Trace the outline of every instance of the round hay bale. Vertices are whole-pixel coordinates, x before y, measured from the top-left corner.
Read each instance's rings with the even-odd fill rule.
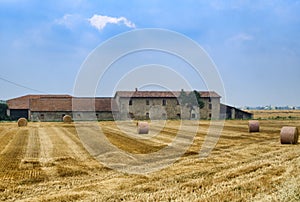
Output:
[[[18,127],[20,127],[27,126],[28,122],[26,118],[19,118],[17,124],[18,122]]]
[[[282,127],[280,134],[280,138],[281,144],[297,144],[298,142],[298,129],[295,127],[290,127],[284,126],[286,127]]]
[[[249,130],[250,134],[252,132],[259,132],[259,121],[255,120],[250,120],[249,123]]]
[[[72,121],[72,117],[69,115],[65,115],[63,118],[63,122],[66,123],[71,123]]]
[[[139,122],[141,121],[137,122],[137,130],[138,134],[148,134],[149,130],[149,126],[148,122]]]

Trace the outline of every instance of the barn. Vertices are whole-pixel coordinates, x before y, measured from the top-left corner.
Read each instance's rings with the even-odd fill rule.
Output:
[[[253,114],[242,110],[229,105],[221,104],[220,107],[220,118],[223,119],[251,119],[253,118]]]
[[[27,95],[12,99],[7,101],[8,107],[8,114],[12,119],[16,120],[21,117],[34,121],[62,121],[63,116],[70,115],[75,120],[128,120],[133,119],[137,120],[150,119],[187,119],[191,120],[196,119],[222,119],[226,118],[235,119],[248,119],[252,117],[252,114],[227,105],[221,104],[220,101],[221,96],[213,91],[198,91],[205,106],[201,110],[197,107],[189,108],[185,106],[181,106],[178,99],[182,91],[140,91],[136,89],[135,91],[117,91],[114,97],[73,97],[69,95]]]
[[[7,103],[8,107],[7,114],[12,120],[16,120],[22,117],[27,118],[25,119],[30,119],[31,115],[31,102],[32,100],[47,99],[51,99],[55,98],[60,99],[71,99],[71,96],[67,95],[26,95],[20,97],[8,100]]]
[[[118,109],[113,99],[109,98],[98,97],[94,98],[81,98],[73,97],[69,95],[28,95],[17,98],[12,99],[7,101],[8,107],[8,114],[10,115],[11,119],[16,120],[21,117],[24,117],[32,121],[62,121],[62,119],[65,115],[69,115],[75,120],[114,120],[114,113],[118,115]]]

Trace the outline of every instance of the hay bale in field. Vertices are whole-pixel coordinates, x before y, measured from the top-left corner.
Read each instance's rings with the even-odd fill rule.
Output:
[[[282,127],[280,134],[280,138],[281,144],[297,144],[298,142],[298,129],[295,127],[290,127],[284,126],[286,127]]]
[[[259,132],[259,121],[254,120],[250,120],[249,123],[249,130],[250,134],[252,132]]]
[[[137,122],[137,130],[138,134],[148,134],[149,130],[149,126],[148,122],[139,122],[141,121]]]
[[[26,118],[19,118],[17,124],[18,122],[18,127],[20,127],[27,126],[28,122]]]
[[[63,122],[66,123],[71,123],[72,121],[72,117],[69,115],[65,115],[63,118]]]

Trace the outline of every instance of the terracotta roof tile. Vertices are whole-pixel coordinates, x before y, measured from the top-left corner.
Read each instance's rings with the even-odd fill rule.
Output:
[[[25,95],[20,97],[8,100],[7,102],[9,109],[29,109],[30,100],[32,99],[49,98],[53,97],[68,98],[73,97],[69,95]]]
[[[179,97],[181,91],[117,91],[115,96],[123,97],[142,98],[151,97],[155,97],[172,98]],[[201,97],[211,97],[220,98],[221,96],[216,93],[217,92],[211,91],[199,91]],[[184,91],[187,92],[192,92],[190,91]]]
[[[83,111],[117,111],[118,109],[116,103],[110,98],[60,98],[52,97],[54,98],[50,98],[32,99],[30,102],[30,107],[31,111],[78,111],[76,112]]]
[[[118,108],[116,102],[111,98],[73,98],[72,102],[73,110],[74,111],[114,111],[118,111]]]
[[[59,111],[72,111],[72,99],[70,98],[56,98],[58,97],[52,98],[47,98],[43,97],[45,98],[34,99],[30,99],[30,110],[34,112],[35,111],[40,111],[45,112],[54,111],[52,112]]]
[[[152,97],[177,97],[177,95],[172,92],[168,91],[117,91],[116,94],[116,96],[123,97],[137,97],[141,98]]]
[[[206,98],[210,97],[215,98],[220,98],[221,96],[215,92],[213,91],[199,91],[199,92],[202,98],[203,97],[208,97]]]

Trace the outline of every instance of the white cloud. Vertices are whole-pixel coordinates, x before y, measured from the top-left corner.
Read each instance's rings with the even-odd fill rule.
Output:
[[[238,34],[237,34],[231,37],[226,40],[227,43],[242,43],[246,41],[251,41],[255,38],[252,35],[244,33],[240,33]]]
[[[104,28],[108,23],[115,24],[123,23],[126,26],[130,28],[135,28],[135,24],[130,21],[124,17],[120,17],[118,18],[106,16],[94,14],[90,19],[89,17],[89,21],[91,25],[99,30],[105,29]]]
[[[55,20],[55,23],[59,25],[62,25],[70,29],[72,29],[78,24],[83,21],[83,19],[80,15],[74,14],[65,14],[62,18],[58,19]]]
[[[248,41],[253,40],[254,37],[251,35],[244,33],[240,33],[230,38],[231,41]]]
[[[225,41],[225,44],[231,46],[240,47],[242,46],[247,42],[253,41],[255,39],[254,36],[251,35],[246,33],[239,33],[229,38]]]

